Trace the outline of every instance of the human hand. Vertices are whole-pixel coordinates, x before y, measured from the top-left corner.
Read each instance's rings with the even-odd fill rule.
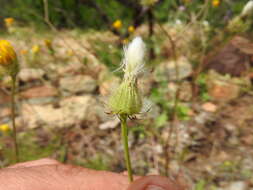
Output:
[[[21,163],[0,170],[0,190],[182,190],[180,187],[165,177],[157,176],[153,176],[141,177],[129,185],[128,179],[126,175],[120,174],[104,171],[97,171],[76,166],[62,164],[57,161],[50,159],[45,158],[40,160]]]

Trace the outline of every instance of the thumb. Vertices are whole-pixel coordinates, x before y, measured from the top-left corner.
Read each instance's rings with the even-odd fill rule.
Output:
[[[148,176],[140,178],[135,181],[129,186],[127,190],[184,190],[179,185],[165,177],[159,176]]]

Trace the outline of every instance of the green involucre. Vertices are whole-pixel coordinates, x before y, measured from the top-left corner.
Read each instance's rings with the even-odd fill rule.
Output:
[[[132,115],[140,113],[140,112],[142,108],[142,99],[138,90],[136,80],[124,80],[118,88],[112,95],[109,101],[109,106],[111,110],[114,114],[119,114]]]

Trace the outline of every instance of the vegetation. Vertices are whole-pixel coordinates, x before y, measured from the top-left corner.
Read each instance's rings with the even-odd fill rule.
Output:
[[[17,162],[49,157],[65,162],[99,170],[111,170],[120,173],[128,168],[130,181],[133,175],[145,175],[153,173],[176,176],[182,173],[184,184],[197,190],[222,188],[240,180],[249,187],[253,187],[252,145],[253,147],[252,108],[253,6],[252,1],[244,0],[237,1],[207,0],[112,0],[108,1],[98,0],[61,0],[57,1],[41,0],[16,0],[8,1],[0,0],[2,7],[0,14],[0,160],[1,168]],[[130,43],[141,37],[146,47],[136,48],[129,53]],[[125,165],[120,123],[122,127],[126,163]],[[6,47],[6,40],[12,43]],[[15,157],[14,147],[18,150]],[[141,72],[145,62],[145,70]],[[13,56],[14,48],[17,55]]]

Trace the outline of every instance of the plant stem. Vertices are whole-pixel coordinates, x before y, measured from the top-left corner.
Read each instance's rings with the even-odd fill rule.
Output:
[[[15,162],[17,163],[19,160],[19,152],[17,140],[17,133],[15,119],[15,99],[16,83],[16,75],[15,75],[13,76],[12,77],[12,81],[11,98],[11,116],[13,128],[13,138],[14,142],[15,156]]]
[[[172,54],[172,58],[174,62],[175,72],[176,76],[175,83],[177,84],[177,88],[175,96],[170,119],[170,124],[169,135],[167,139],[165,140],[164,145],[165,166],[165,176],[169,176],[169,166],[171,158],[170,152],[171,146],[171,140],[172,134],[173,134],[176,127],[177,117],[177,113],[178,105],[180,101],[180,97],[182,81],[179,80],[179,69],[178,60],[176,43],[171,36],[164,28],[161,24],[157,23],[160,27],[160,28],[168,38],[171,45]],[[177,143],[178,135],[176,130],[176,141],[174,147],[175,150],[177,146],[178,141]]]
[[[132,170],[130,157],[129,153],[128,140],[128,131],[126,121],[127,123],[127,115],[123,114],[119,116],[119,117],[121,121],[122,138],[124,147],[124,153],[126,166],[127,168],[129,181],[132,182],[133,180]]]

